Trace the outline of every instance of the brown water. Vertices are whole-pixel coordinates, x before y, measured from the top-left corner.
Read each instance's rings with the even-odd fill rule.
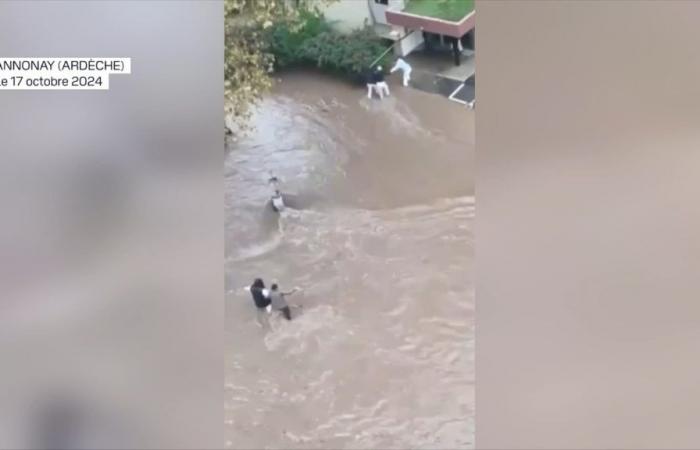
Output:
[[[255,117],[256,132],[230,147],[225,162],[226,270],[225,440],[228,448],[473,448],[474,388],[473,202],[474,113],[444,98],[393,85],[390,99],[368,101],[364,90],[312,73],[287,74],[261,106]],[[303,307],[291,323],[272,315],[272,332],[257,327],[252,299],[242,288],[259,276],[268,284],[277,280],[284,291],[297,285],[303,290],[289,299]],[[305,209],[288,209],[279,218],[264,207],[272,189],[266,184],[270,171],[282,179],[282,192],[299,194]]]

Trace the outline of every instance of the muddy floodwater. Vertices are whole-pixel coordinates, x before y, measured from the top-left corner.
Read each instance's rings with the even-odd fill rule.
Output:
[[[255,132],[236,143],[230,142],[225,157],[225,268],[226,272],[225,437],[228,448],[473,448],[474,424],[474,235],[474,112],[445,98],[392,84],[392,96],[383,101],[367,99],[365,90],[315,73],[285,74],[255,113]],[[283,291],[298,287],[302,289],[288,300],[298,306],[290,323],[273,313],[269,332],[256,325],[254,303],[243,289],[257,276],[267,283],[278,282]],[[265,205],[273,189],[266,183],[271,173],[283,180],[280,186],[299,209],[287,209],[279,216]]]

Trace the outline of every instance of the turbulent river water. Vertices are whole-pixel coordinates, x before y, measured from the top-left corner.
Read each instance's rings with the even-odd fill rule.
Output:
[[[255,131],[241,141],[228,143],[225,166],[225,268],[226,272],[225,439],[228,448],[474,448],[474,294],[473,290],[474,146],[474,117],[471,111],[444,98],[393,84],[391,98],[368,100],[364,90],[311,72],[285,74],[254,114]],[[299,306],[291,323],[273,313],[270,332],[257,326],[251,296],[243,290],[257,276],[269,284],[276,281],[284,291],[296,286],[302,289],[288,299]],[[271,173],[281,179],[282,192],[296,195],[302,209],[286,209],[280,217],[265,206],[273,189],[266,183]]]

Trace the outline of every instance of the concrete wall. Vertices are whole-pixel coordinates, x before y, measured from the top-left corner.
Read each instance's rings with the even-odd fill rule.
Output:
[[[373,0],[364,0],[367,1],[369,6],[372,10],[373,16],[377,24],[389,25],[386,18],[386,11],[390,9],[397,10],[402,10],[404,7],[404,0],[388,0],[386,5],[379,3]]]
[[[473,12],[459,22],[450,22],[428,17],[410,14],[395,10],[388,10],[386,14],[388,22],[397,26],[401,26],[413,29],[424,29],[424,31],[446,36],[450,36],[459,38],[475,27],[475,13]]]
[[[399,56],[405,56],[407,55],[421,45],[424,41],[422,34],[420,30],[415,31],[411,33],[412,30],[404,28],[401,28],[401,36],[404,36],[406,33],[410,33],[406,38],[395,44],[395,53]]]
[[[333,22],[333,26],[340,31],[347,32],[364,26],[365,22],[370,26],[373,24],[367,0],[337,0],[322,8],[325,16],[329,21]],[[373,3],[375,1],[369,0]]]
[[[336,0],[328,4],[323,4],[321,8],[329,21],[335,22],[333,26],[340,31],[349,31],[354,29],[363,27],[366,21],[367,25],[381,24],[388,25],[385,14],[387,9],[400,10],[404,8],[405,4],[404,0],[388,0],[388,5],[377,3],[373,0]]]
[[[339,31],[346,32],[362,27],[366,24],[370,26],[375,24],[374,18],[377,24],[387,24],[385,14],[386,9],[395,10],[402,10],[405,4],[403,0],[389,0],[388,5],[379,4],[372,0],[337,0],[327,4],[322,4],[322,10],[325,16],[333,25]],[[401,41],[395,44],[394,53],[399,56],[405,56],[418,47],[423,43],[422,33],[418,31],[413,33]],[[392,28],[399,31],[399,36],[403,36],[412,30],[399,26],[392,26]]]

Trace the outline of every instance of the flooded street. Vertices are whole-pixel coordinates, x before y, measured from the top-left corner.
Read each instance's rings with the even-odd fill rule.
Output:
[[[225,268],[226,272],[225,439],[228,448],[473,448],[474,370],[473,220],[474,216],[474,112],[444,98],[391,84],[392,96],[383,101],[367,99],[364,89],[313,73],[286,74],[256,112],[254,133],[237,143],[229,142],[225,164]],[[268,286],[276,280],[284,292],[298,286],[302,290],[289,298],[290,303],[301,305],[290,323],[272,314],[272,331],[266,332],[257,325],[251,296],[242,289],[261,276]],[[265,206],[273,189],[266,183],[271,173],[282,179],[281,191],[292,195],[300,209],[286,209],[280,217]]]

